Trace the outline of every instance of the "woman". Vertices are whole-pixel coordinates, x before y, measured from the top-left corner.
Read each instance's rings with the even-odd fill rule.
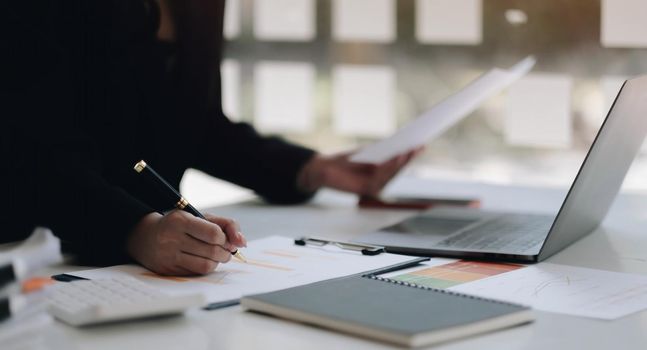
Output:
[[[23,1],[15,0],[3,8],[5,44],[8,61],[3,65],[2,86],[5,131],[2,142],[5,194],[2,239],[6,241],[21,239],[36,225],[50,227],[61,239],[66,250],[77,255],[82,263],[101,265],[136,261],[157,273],[179,275],[208,273],[231,257],[230,251],[247,244],[235,221],[210,215],[207,222],[180,211],[171,211],[162,216],[173,204],[131,170],[135,162],[144,158],[176,188],[185,170],[191,167],[251,189],[271,203],[298,203],[309,199],[321,186],[367,195],[375,195],[415,154],[410,152],[379,166],[352,164],[344,155],[328,157],[278,139],[259,136],[248,124],[230,122],[222,113],[220,98],[219,60],[221,56],[224,0],[102,0],[57,0]]]

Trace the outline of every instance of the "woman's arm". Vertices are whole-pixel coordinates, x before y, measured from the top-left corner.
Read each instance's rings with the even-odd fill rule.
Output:
[[[65,250],[75,254],[83,264],[100,265],[116,264],[136,260],[155,272],[171,274],[209,273],[219,262],[228,262],[232,245],[243,246],[245,242],[235,222],[220,218],[210,218],[211,222],[197,219],[181,211],[163,216],[102,175],[107,171],[101,141],[94,137],[95,119],[100,118],[87,108],[88,83],[93,77],[85,70],[92,53],[88,51],[88,40],[102,40],[93,36],[94,30],[101,30],[100,15],[110,16],[111,3],[100,4],[81,0],[52,1],[44,0],[35,2],[18,2],[2,14],[9,17],[2,23],[12,30],[13,35],[6,51],[10,56],[10,74],[4,75],[0,89],[2,94],[4,123],[2,144],[4,172],[9,177],[2,182],[8,193],[2,203],[8,203],[4,211],[3,227],[21,229],[26,234],[36,225],[50,227],[61,240]],[[87,28],[88,22],[100,27]]]
[[[377,195],[388,181],[415,156],[417,151],[412,151],[379,165],[353,164],[346,155],[322,156],[309,149],[286,142],[278,138],[260,136],[249,124],[232,122],[224,116],[221,106],[221,88],[219,62],[222,50],[222,26],[224,10],[223,2],[215,2],[207,0],[196,0],[184,4],[178,12],[180,52],[179,69],[185,85],[184,91],[194,91],[188,94],[187,113],[205,113],[196,106],[207,105],[209,109],[198,127],[202,127],[201,144],[193,166],[212,175],[254,190],[268,201],[278,203],[296,203],[308,200],[320,187],[328,187],[365,195]]]
[[[2,74],[3,118],[5,128],[3,132],[3,149],[7,178],[3,185],[10,186],[6,221],[26,231],[37,225],[48,226],[60,237],[66,250],[78,254],[86,264],[107,264],[128,261],[125,242],[127,234],[141,218],[153,210],[118,187],[112,185],[102,177],[102,166],[95,142],[85,130],[87,119],[83,109],[84,93],[83,82],[86,77],[81,74],[86,2],[81,0],[59,1],[40,1],[30,2],[14,1],[3,9],[3,23],[10,31],[3,33],[8,36],[6,53],[10,62],[2,66],[9,74]]]

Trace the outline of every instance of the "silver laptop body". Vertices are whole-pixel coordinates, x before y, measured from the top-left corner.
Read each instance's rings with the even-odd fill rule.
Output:
[[[647,75],[625,81],[587,154],[557,216],[530,214],[488,212],[476,209],[439,207],[399,223],[359,237],[359,242],[385,246],[389,252],[428,256],[439,256],[484,259],[528,263],[541,261],[561,250],[596,229],[605,217],[619,190],[629,168],[640,149],[647,132]]]

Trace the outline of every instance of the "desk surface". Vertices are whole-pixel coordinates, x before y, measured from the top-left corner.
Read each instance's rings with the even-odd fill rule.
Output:
[[[335,349],[339,348],[370,349],[390,347],[375,342],[311,327],[244,312],[238,306],[215,311],[194,311],[183,317],[175,317],[77,329],[60,324],[56,325],[78,349],[224,349]],[[271,207],[252,202],[205,210],[212,213],[237,219],[248,237],[252,239],[270,235],[298,236],[303,235],[319,235],[337,239],[346,239],[414,215],[414,211],[390,210],[361,210],[355,207],[355,197],[331,191],[324,191],[311,203],[305,206]],[[620,345],[622,349],[644,349],[647,344],[647,311],[610,322],[535,311],[536,320],[533,324],[441,345],[436,349],[535,349],[570,348],[609,349]],[[615,203],[603,227],[549,259],[550,262],[624,272],[647,274],[647,234],[643,233],[647,225],[647,196],[622,195]],[[429,194],[478,194],[487,209],[552,212],[556,211],[564,196],[565,191],[448,183],[420,184],[413,180],[401,182],[402,193],[415,188],[419,196],[421,187]],[[59,266],[56,272],[75,270],[80,267]]]

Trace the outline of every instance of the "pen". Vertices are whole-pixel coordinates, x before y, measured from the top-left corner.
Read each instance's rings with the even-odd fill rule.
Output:
[[[156,182],[160,184],[163,189],[173,196],[174,200],[176,200],[175,207],[190,213],[195,216],[205,220],[208,220],[180,194],[151,167],[143,160],[142,160],[135,164],[134,169],[137,173],[148,173]],[[237,250],[231,253],[233,256],[244,262],[247,262],[246,258]]]

